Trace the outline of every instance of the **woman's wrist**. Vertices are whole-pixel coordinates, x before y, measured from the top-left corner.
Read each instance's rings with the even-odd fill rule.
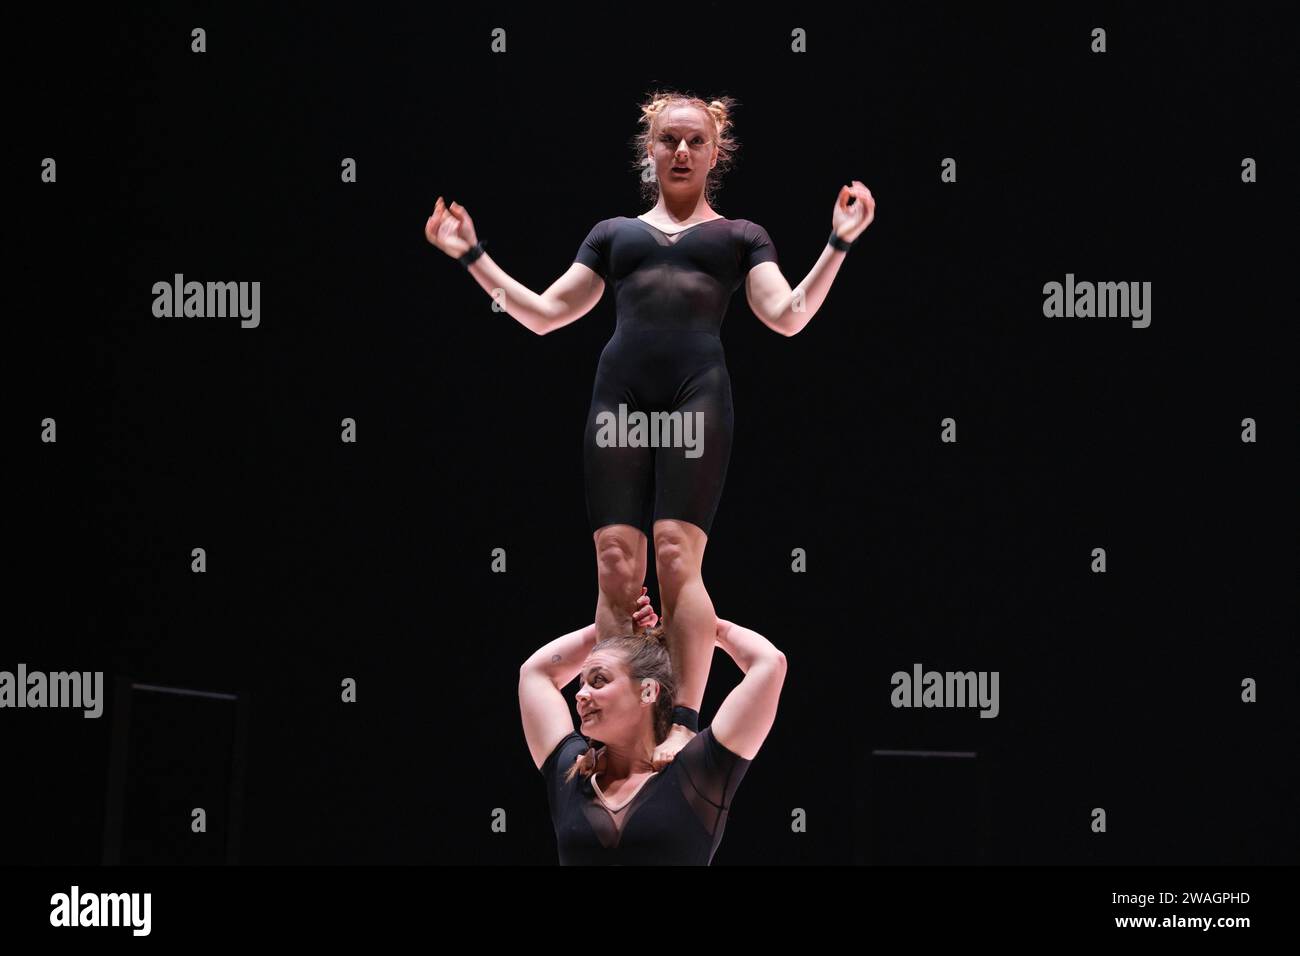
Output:
[[[468,270],[469,266],[484,254],[485,250],[485,241],[479,240],[465,253],[456,259],[464,268]]]

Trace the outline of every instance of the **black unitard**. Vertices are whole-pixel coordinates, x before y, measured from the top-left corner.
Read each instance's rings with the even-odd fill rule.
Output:
[[[545,780],[561,865],[709,865],[720,842],[734,794],[752,761],[740,757],[719,744],[707,726],[684,746],[665,769],[647,779],[629,802],[611,812],[596,791],[600,781],[599,771],[593,779],[579,774],[566,784],[563,778],[578,756],[588,748],[587,739],[575,731],[561,740],[539,769]]]
[[[653,521],[666,518],[686,520],[709,533],[723,487],[732,446],[733,416],[730,381],[719,332],[729,301],[753,265],[778,259],[766,230],[751,221],[721,218],[696,224],[670,236],[640,218],[618,217],[598,222],[581,245],[575,258],[614,285],[617,328],[600,356],[584,441],[584,462],[588,516],[592,531],[611,524],[633,525],[651,536]],[[695,433],[677,433],[696,442],[693,447],[601,446],[601,412],[617,417],[624,404],[624,422],[632,412],[682,412],[682,423],[700,427]]]

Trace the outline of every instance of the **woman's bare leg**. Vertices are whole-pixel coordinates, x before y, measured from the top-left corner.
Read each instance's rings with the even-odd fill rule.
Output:
[[[707,537],[703,529],[689,522],[673,519],[661,519],[654,523],[657,575],[669,646],[678,684],[676,702],[697,712],[700,708],[713,657],[717,623],[714,607],[702,581],[702,563]],[[631,601],[639,594],[639,585]]]
[[[640,594],[647,568],[647,537],[641,530],[633,526],[615,524],[600,528],[593,535],[597,559],[598,583],[599,592],[595,618],[597,640],[634,633],[631,612]]]

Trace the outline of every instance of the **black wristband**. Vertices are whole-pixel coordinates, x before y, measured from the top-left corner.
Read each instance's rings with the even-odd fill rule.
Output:
[[[485,252],[485,241],[480,240],[457,260],[466,270],[475,261]]]
[[[672,714],[672,723],[681,725],[689,729],[694,732],[698,732],[698,720],[699,716],[698,711],[679,705],[674,707]]]
[[[852,242],[839,238],[833,229],[828,242],[834,249],[847,252],[852,246],[856,240]]]

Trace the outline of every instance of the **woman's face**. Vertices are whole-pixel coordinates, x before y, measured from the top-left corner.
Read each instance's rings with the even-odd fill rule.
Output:
[[[642,702],[646,687],[632,680],[620,655],[610,651],[602,650],[594,653],[585,661],[579,676],[580,685],[576,695],[576,703],[580,721],[580,733],[606,743],[629,741],[639,736],[644,714],[650,705]]]
[[[681,106],[667,109],[660,122],[650,154],[661,189],[669,193],[686,195],[703,191],[708,173],[716,161],[716,148],[713,142],[713,125],[711,119],[699,109]]]

